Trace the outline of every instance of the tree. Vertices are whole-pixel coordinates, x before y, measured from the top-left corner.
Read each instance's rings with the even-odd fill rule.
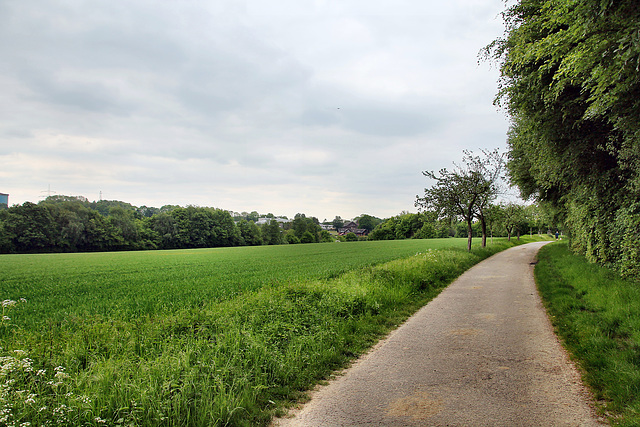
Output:
[[[358,240],[357,236],[352,232],[350,232],[345,235],[345,240],[349,242],[354,242]]]
[[[8,239],[11,243],[12,250],[19,252],[26,252],[49,251],[55,249],[58,244],[60,237],[60,233],[51,214],[49,207],[45,205],[37,205],[30,202],[26,202],[22,205],[14,206],[3,212],[3,227]]]
[[[468,170],[480,174],[486,182],[478,188],[478,198],[476,204],[476,218],[481,222],[482,240],[482,247],[486,247],[488,217],[491,205],[499,193],[500,189],[501,174],[504,166],[504,155],[500,153],[498,149],[491,151],[482,150],[483,156],[474,156],[472,151],[464,151],[463,163]]]
[[[324,243],[333,242],[334,240],[333,236],[326,230],[322,230],[319,234],[319,238],[320,242]]]
[[[262,231],[263,239],[265,244],[270,245],[278,245],[283,243],[282,230],[278,222],[272,219],[268,223],[263,226]]]
[[[333,219],[332,224],[336,231],[337,231],[344,226],[344,220],[339,216],[337,216]]]
[[[370,231],[374,229],[376,225],[377,225],[382,222],[380,219],[367,214],[364,214],[357,218],[358,227],[365,230]]]
[[[179,247],[178,236],[178,228],[173,215],[163,212],[153,216],[150,221],[150,227],[159,235],[159,246],[164,249],[171,249]]]
[[[502,219],[503,223],[508,235],[509,242],[514,231],[517,233],[519,241],[521,227],[524,222],[524,206],[513,203],[510,203],[502,207]]]
[[[262,245],[263,241],[259,227],[252,221],[243,220],[239,221],[238,228],[241,236],[243,240],[245,245],[253,246]]]
[[[507,28],[506,37],[497,40],[487,47],[486,54],[500,61],[501,79],[497,102],[505,106],[513,119],[508,138],[509,151],[507,168],[511,181],[518,186],[523,197],[547,202],[559,211],[558,218],[571,233],[571,247],[592,261],[612,264],[624,273],[640,275],[640,235],[637,231],[636,220],[640,212],[640,40],[639,26],[640,10],[636,0],[601,1],[597,0],[568,1],[542,0],[519,0],[504,12]]]
[[[448,218],[452,216],[460,216],[466,224],[468,241],[467,249],[471,250],[473,231],[472,225],[480,197],[488,191],[490,184],[479,171],[458,168],[454,171],[449,171],[444,167],[438,174],[427,171],[422,174],[435,181],[433,186],[425,189],[425,197],[416,196],[416,207],[436,212],[439,218]]]
[[[396,239],[396,226],[398,222],[397,217],[392,217],[377,226],[368,236],[368,240],[392,240]]]
[[[307,218],[305,214],[298,213],[296,214],[292,223],[292,228],[296,237],[300,240],[301,243],[314,243],[319,241],[318,233],[322,230],[316,217]]]

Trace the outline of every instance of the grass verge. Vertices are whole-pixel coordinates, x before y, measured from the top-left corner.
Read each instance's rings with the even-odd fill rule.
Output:
[[[582,257],[570,252],[566,242],[543,246],[539,254],[539,261],[535,270],[536,281],[556,331],[583,372],[583,379],[592,390],[602,409],[614,425],[631,426],[640,425],[640,287],[637,281],[622,279],[615,271],[589,263]]]
[[[0,322],[4,357],[0,358],[1,404],[0,425],[128,425],[157,426],[266,425],[317,383],[368,349],[379,339],[438,294],[446,285],[477,262],[516,243],[499,242],[484,249],[476,248],[470,253],[460,249],[425,250],[413,256],[351,271],[330,279],[291,282],[267,285],[253,292],[242,293],[236,298],[208,302],[167,312],[151,311],[134,319],[98,316],[73,316],[64,320],[74,327],[51,329],[49,335],[32,334],[19,326],[22,303],[7,303],[5,316],[10,320]]]

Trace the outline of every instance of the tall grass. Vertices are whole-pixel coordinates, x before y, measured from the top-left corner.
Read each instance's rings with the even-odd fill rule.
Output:
[[[540,251],[538,264],[535,271],[537,283],[556,329],[582,370],[584,379],[593,391],[595,396],[614,424],[628,426],[640,426],[640,284],[634,280],[625,280],[612,270],[589,263],[582,257],[571,253],[565,242],[546,246]]]
[[[312,261],[300,269],[269,270],[268,253],[253,252],[257,264],[264,255],[263,271],[254,271],[253,283],[232,285],[252,258],[239,258],[240,267],[215,261],[238,249],[157,253],[171,261],[166,264],[136,253],[108,255],[92,272],[73,263],[66,264],[74,286],[64,286],[64,268],[50,270],[26,255],[26,262],[44,277],[39,283],[46,295],[64,299],[63,292],[71,290],[78,292],[55,308],[29,283],[21,283],[33,274],[14,268],[6,280],[28,294],[26,302],[12,306],[11,320],[0,327],[0,340],[5,354],[0,381],[8,384],[0,398],[8,411],[0,425],[19,425],[26,422],[36,425],[56,424],[59,420],[72,425],[143,425],[156,426],[263,425],[313,385],[370,347],[376,340],[440,292],[443,287],[476,262],[511,245],[504,242],[468,253],[461,247],[447,248],[444,243],[424,241],[418,252],[411,240],[401,244],[308,245],[307,258],[324,259],[310,275]],[[226,293],[220,294],[207,276],[217,272],[218,276],[231,275]],[[120,298],[132,298],[150,307],[131,311],[131,303]],[[289,257],[289,264],[296,254],[274,250],[270,256]],[[169,273],[171,280],[164,280],[152,266]],[[376,260],[384,258],[402,258],[379,264]],[[324,246],[332,246],[333,256],[326,255]],[[287,265],[273,258],[273,265]],[[56,285],[47,285],[46,279],[53,280]],[[112,286],[116,292],[109,297]],[[150,277],[158,278],[158,285]]]

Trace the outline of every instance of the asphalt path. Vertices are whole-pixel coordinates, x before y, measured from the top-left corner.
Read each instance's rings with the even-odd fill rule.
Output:
[[[590,396],[582,384],[579,374],[568,358],[554,333],[532,279],[536,253],[545,242],[538,242],[510,248],[478,264],[460,277],[437,297],[334,380],[313,392],[310,401],[284,418],[274,420],[276,426],[580,426],[602,425],[590,405]]]

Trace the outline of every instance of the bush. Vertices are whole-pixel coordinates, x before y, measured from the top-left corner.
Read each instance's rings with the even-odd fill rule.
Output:
[[[357,241],[358,239],[354,232],[349,232],[344,236],[346,241],[350,242]]]

